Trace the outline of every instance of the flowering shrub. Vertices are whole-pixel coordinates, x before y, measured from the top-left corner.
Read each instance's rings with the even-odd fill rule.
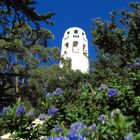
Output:
[[[55,95],[60,96],[62,93],[62,89],[60,88],[56,88],[56,90],[52,93]]]
[[[31,133],[34,133],[35,130],[33,130],[32,123],[32,122],[35,118],[33,111],[27,111],[23,105],[20,105],[16,104],[15,106],[9,107],[4,107],[1,112],[0,121],[0,135],[3,135],[10,132],[12,134],[14,131],[14,135],[17,137],[21,137],[23,138],[27,137],[31,137]],[[30,129],[27,129],[27,127],[29,127],[30,125]]]
[[[109,98],[113,97],[117,95],[117,90],[115,89],[108,89],[107,95]]]
[[[16,114],[17,116],[21,116],[25,114],[26,111],[24,107],[23,106],[19,106],[16,110]]]
[[[48,109],[48,114],[49,116],[53,116],[58,114],[58,109],[54,107],[52,107]]]
[[[127,117],[123,116],[120,110],[116,109],[117,110],[113,110],[108,116],[104,115],[99,116],[100,120],[103,120],[98,123],[97,121],[97,123],[90,126],[88,126],[81,122],[77,122],[72,124],[69,129],[63,127],[63,131],[61,126],[55,126],[53,130],[55,130],[53,134],[54,135],[47,136],[46,140],[84,140],[94,140],[99,139],[97,140],[105,139],[103,140],[114,139],[119,139],[128,140],[132,140],[133,134],[132,132],[131,134],[132,123],[127,121],[128,120]],[[57,132],[60,131],[64,133],[59,133]],[[64,130],[67,129],[67,131]],[[110,119],[105,119],[108,118]]]
[[[2,111],[0,112],[0,116],[3,116],[8,112],[9,108],[7,107],[3,107]]]
[[[38,117],[39,120],[45,120],[45,118],[46,114],[40,114]]]

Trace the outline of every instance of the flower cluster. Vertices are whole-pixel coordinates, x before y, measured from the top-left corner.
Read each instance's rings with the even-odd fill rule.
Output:
[[[45,120],[45,118],[46,114],[40,114],[38,117],[39,120]]]
[[[117,90],[115,89],[109,89],[107,93],[107,95],[109,98],[113,97],[117,95]]]
[[[137,58],[136,60],[136,64],[137,62],[140,66],[140,58]]]
[[[47,137],[47,140],[70,140],[68,138],[61,136],[57,136],[53,137]]]
[[[61,126],[60,125],[56,125],[53,129],[53,132],[56,133],[63,134],[63,130]]]
[[[62,93],[62,89],[60,88],[56,88],[56,90],[52,93],[55,95],[60,96]]]
[[[3,107],[2,111],[0,112],[0,116],[3,116],[8,112],[9,108],[7,107]]]
[[[54,107],[52,107],[48,109],[48,114],[49,116],[53,116],[58,114],[58,109]]]
[[[96,124],[94,124],[89,127],[94,131],[98,130],[97,129],[97,128]]]
[[[46,97],[48,97],[52,96],[52,95],[49,91],[46,95]]]
[[[127,136],[126,135],[125,140],[132,140],[132,136]]]
[[[23,116],[21,115],[25,114],[26,111],[24,107],[23,106],[19,106],[16,110],[16,115],[19,116]]]
[[[83,136],[79,133],[77,133],[71,132],[71,133],[67,135],[68,140],[89,140],[87,138]]]
[[[57,96],[61,96],[62,94],[62,89],[60,88],[56,88],[56,90],[52,93],[48,92],[46,95],[45,93],[46,97],[50,97],[54,95]]]
[[[87,128],[87,126],[81,122],[77,122],[73,124],[70,126],[71,133],[72,132],[76,132],[82,129]]]
[[[101,92],[102,90],[109,89],[107,85],[104,83],[102,83],[100,87]]]
[[[140,69],[140,58],[137,58],[134,63],[129,63],[128,65],[128,69],[136,69],[134,70]]]
[[[103,115],[99,116],[98,121],[101,123],[105,123],[103,122],[109,118],[105,115],[103,114],[102,114]]]
[[[103,90],[107,90],[107,96],[110,98],[116,96],[118,91],[116,89],[112,89],[108,87],[105,83],[102,83],[100,87],[101,92]]]

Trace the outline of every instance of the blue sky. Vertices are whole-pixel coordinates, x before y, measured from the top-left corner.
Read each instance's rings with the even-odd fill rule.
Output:
[[[92,27],[92,20],[98,17],[99,17],[103,20],[109,20],[109,12],[113,10],[126,9],[127,9],[129,8],[128,3],[133,1],[131,0],[37,0],[38,3],[36,9],[37,7],[37,11],[41,14],[49,12],[53,12],[56,14],[52,19],[52,21],[56,24],[53,26],[49,26],[43,23],[41,23],[42,27],[44,27],[50,30],[51,30],[55,37],[55,39],[50,41],[49,44],[50,47],[57,47],[61,48],[61,41],[64,33],[67,28],[72,27],[79,27],[83,29],[86,33],[89,43],[89,55],[90,59],[95,59],[96,54],[95,51],[94,46],[92,43],[91,31]]]

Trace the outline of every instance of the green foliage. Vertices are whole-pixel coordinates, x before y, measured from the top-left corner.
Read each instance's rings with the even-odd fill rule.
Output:
[[[116,14],[119,12],[115,11],[114,11],[110,13],[110,20],[109,22],[105,21],[101,21],[101,20],[102,19],[98,18],[94,21],[94,27],[92,31],[93,39],[93,41],[96,47],[97,47],[98,53],[97,61],[94,63],[93,74],[95,81],[100,81],[98,82],[104,81],[113,77],[120,79],[126,77],[124,78],[128,78],[128,71],[126,70],[127,66],[128,63],[132,63],[135,59],[139,57],[140,52],[139,47],[140,38],[139,37],[139,29],[140,31],[139,24],[139,20],[140,16],[139,9],[139,3],[132,3],[129,5],[135,9],[130,11],[126,10],[121,10],[119,14]]]
[[[92,32],[93,36],[93,41],[97,48],[98,52],[98,56],[93,69],[90,74],[84,74],[79,71],[70,70],[71,64],[70,60],[64,60],[61,58],[61,63],[63,63],[63,68],[61,68],[57,65],[50,65],[58,60],[59,60],[59,48],[46,48],[44,39],[49,39],[53,38],[51,32],[38,26],[39,21],[51,22],[49,20],[52,14],[48,15],[40,16],[31,8],[35,2],[33,1],[23,1],[23,5],[21,4],[17,5],[15,2],[20,3],[16,1],[2,1],[4,5],[4,9],[0,11],[1,18],[2,36],[0,36],[0,61],[0,93],[2,97],[0,100],[0,105],[4,108],[0,110],[0,135],[11,132],[14,139],[24,138],[27,139],[39,139],[42,137],[49,136],[55,139],[77,139],[106,140],[116,140],[121,139],[132,140],[130,139],[139,140],[140,136],[139,132],[140,128],[140,99],[139,95],[140,91],[140,50],[139,46],[140,42],[139,32],[140,34],[139,21],[140,17],[139,8],[139,3],[132,3],[129,5],[135,9],[131,11],[127,11],[123,10],[119,13],[122,15],[116,18],[118,12],[114,11],[111,14],[111,21],[109,22],[96,19],[94,28]],[[32,121],[37,117],[44,123],[41,125],[33,126]],[[16,105],[12,105],[7,108],[3,107],[10,104],[9,99],[14,101]],[[31,26],[27,20],[28,18],[36,24]],[[15,15],[13,19],[9,20],[11,16],[11,11]],[[33,111],[35,114],[29,117],[29,111]],[[21,6],[26,7],[25,12]],[[57,128],[57,133],[55,126],[62,126]],[[37,116],[42,114],[41,119]],[[47,67],[43,65],[47,63]],[[8,12],[8,7],[10,8]],[[10,22],[13,24],[8,24]]]
[[[28,137],[36,130],[33,130],[32,123],[32,122],[35,118],[35,114],[31,114],[33,113],[33,110],[29,102],[28,101],[24,101],[24,103],[20,102],[18,102],[13,106],[6,108],[5,106],[5,111],[2,112],[0,118],[0,135],[5,134],[11,132],[9,133],[13,133],[13,132],[19,137]],[[21,110],[20,115],[18,115],[17,110],[17,109],[22,106],[25,108],[25,113],[24,110]],[[26,127],[30,127],[30,129],[29,129]]]
[[[20,1],[14,0],[7,1],[1,0],[0,8],[1,6],[0,15],[0,26],[1,30],[0,41],[0,83],[0,91],[1,97],[0,102],[1,102],[0,106],[11,104],[11,103],[7,101],[11,98],[14,101],[15,96],[28,96],[31,94],[39,94],[42,90],[42,86],[40,89],[41,83],[35,79],[33,74],[37,71],[36,78],[40,78],[44,72],[44,68],[37,68],[45,63],[50,61],[54,61],[58,58],[59,52],[58,48],[47,48],[47,43],[48,39],[53,39],[53,36],[50,30],[44,28],[40,28],[40,22],[43,21],[51,25],[54,23],[50,19],[54,14],[50,12],[47,14],[41,15],[35,11],[35,7],[36,1],[32,0],[29,1],[25,0]],[[33,89],[34,86],[37,89]],[[30,83],[30,79],[31,81],[33,83]],[[31,96],[28,98],[31,99]],[[42,80],[45,81],[45,79]],[[35,86],[38,85],[38,87]]]

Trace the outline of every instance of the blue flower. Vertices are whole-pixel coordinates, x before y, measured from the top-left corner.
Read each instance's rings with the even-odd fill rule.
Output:
[[[79,134],[73,132],[69,134],[68,135],[67,137],[69,138],[69,140],[73,140],[77,139],[78,135]]]
[[[108,117],[106,115],[102,114],[98,119],[99,122],[101,123],[105,121],[105,119],[106,121]]]
[[[135,62],[140,64],[140,58],[137,58],[136,60],[137,61]]]
[[[53,116],[58,114],[58,109],[54,107],[52,107],[48,109],[48,114],[49,116]]]
[[[126,135],[125,140],[132,140],[132,136],[127,136]]]
[[[56,125],[53,129],[53,130],[55,133],[59,133],[62,134],[63,132],[63,130],[61,126],[60,125]]]
[[[87,128],[87,126],[81,122],[77,122],[73,124],[70,126],[71,133],[72,132],[76,132],[82,129]]]
[[[104,83],[102,83],[100,87],[101,92],[102,90],[109,89],[107,85]]]
[[[54,95],[60,96],[62,93],[62,89],[61,88],[57,88],[53,93],[54,93]]]
[[[57,136],[53,137],[48,137],[47,140],[69,140],[65,137],[61,136]]]
[[[0,116],[3,116],[4,115],[8,112],[9,108],[7,107],[3,107],[2,112],[1,110]]]
[[[67,139],[72,140],[89,140],[87,138],[83,136],[79,133],[72,132],[66,136],[69,138]]]
[[[45,120],[45,118],[46,114],[40,114],[38,117],[39,120]]]
[[[115,89],[109,89],[107,93],[107,95],[109,98],[113,97],[117,95],[117,90]]]
[[[91,126],[89,127],[94,131],[98,130],[97,129],[97,128],[96,124],[94,124]]]
[[[19,106],[16,110],[16,114],[17,116],[21,116],[21,115],[25,114],[26,111],[24,107],[23,106]]]
[[[52,95],[49,91],[46,95],[46,97],[48,97],[52,96]]]

